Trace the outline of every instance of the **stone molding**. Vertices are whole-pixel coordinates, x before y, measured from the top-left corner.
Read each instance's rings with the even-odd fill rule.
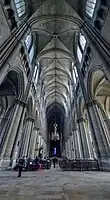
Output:
[[[23,36],[28,29],[28,26],[26,22],[25,23],[18,27],[13,33],[4,43],[0,48],[0,67],[4,64],[10,55],[11,53]]]
[[[92,100],[91,100],[88,102],[86,104],[87,107],[92,106],[97,104],[96,100],[94,99]]]
[[[78,118],[77,121],[77,123],[84,122],[86,120],[83,118]]]
[[[37,130],[38,132],[39,128],[35,127],[34,127],[33,130]]]
[[[15,103],[20,105],[23,106],[27,107],[27,103],[24,101],[20,99],[16,99],[15,102]]]
[[[34,118],[33,118],[30,116],[26,118],[26,121],[29,121],[34,122]]]
[[[98,49],[107,62],[110,64],[110,47],[108,43],[101,37],[101,34],[100,36],[94,28],[93,30],[93,26],[92,28],[89,24],[86,23],[84,27],[84,30],[87,31],[85,32],[89,34],[90,39],[92,39],[93,40],[95,45]]]

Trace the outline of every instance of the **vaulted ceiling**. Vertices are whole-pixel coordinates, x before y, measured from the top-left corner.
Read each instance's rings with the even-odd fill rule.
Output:
[[[83,16],[84,12],[84,7],[86,0],[63,0],[66,1],[77,13],[81,16]],[[43,4],[43,3],[49,1],[47,0],[36,0],[38,1],[34,0],[27,0],[29,1],[29,5],[30,11],[31,13],[35,12],[37,8]],[[54,1],[55,3],[55,0]]]
[[[38,36],[37,52],[36,59],[39,64],[40,68],[40,76],[39,81],[41,82],[42,86],[43,97],[45,102],[46,107],[53,104],[60,104],[64,106],[65,110],[69,108],[73,97],[71,93],[72,77],[72,65],[75,61],[74,56],[75,49],[77,37],[81,26],[82,26],[83,22],[79,15],[77,13],[79,9],[78,4],[79,1],[75,0],[74,1],[70,0],[66,1],[67,0],[46,0],[38,1],[31,0],[31,6],[34,13],[30,19],[30,23],[32,31],[35,32]]]

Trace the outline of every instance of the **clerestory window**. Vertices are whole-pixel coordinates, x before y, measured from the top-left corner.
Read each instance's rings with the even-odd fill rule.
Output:
[[[32,37],[31,32],[26,38],[25,42],[27,50],[29,50],[32,42]]]
[[[77,48],[77,56],[80,63],[81,63],[83,55],[84,50],[86,45],[86,40],[82,33],[80,33],[79,36],[79,40]]]
[[[91,16],[91,19],[94,13],[95,8],[97,0],[87,0],[86,3],[86,10],[87,16],[88,14],[90,18]]]
[[[86,39],[85,38],[82,34],[83,33],[80,33],[79,38],[80,45],[83,51],[84,51],[86,43]]]
[[[32,46],[30,51],[29,54],[29,58],[30,62],[32,62],[34,55],[34,46]]]
[[[14,0],[15,2],[16,7],[19,18],[20,17],[25,14],[25,1],[23,0]]]
[[[76,85],[78,77],[78,75],[77,70],[75,65],[73,69],[73,74],[74,84]]]
[[[82,57],[82,53],[78,45],[77,50],[77,56],[80,63],[81,63]]]

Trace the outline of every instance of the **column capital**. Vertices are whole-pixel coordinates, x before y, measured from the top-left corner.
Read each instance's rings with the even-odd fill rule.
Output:
[[[26,121],[29,121],[34,122],[34,118],[33,118],[30,116],[26,118]]]
[[[96,100],[94,99],[91,100],[86,103],[86,106],[89,106],[87,107],[97,104]]]
[[[37,130],[38,132],[39,128],[35,126],[33,129],[33,130]]]
[[[19,106],[23,106],[27,107],[27,103],[26,102],[22,100],[17,98],[16,100],[15,98],[15,103],[21,105]]]
[[[73,129],[72,130],[72,136],[74,133],[77,129],[75,128]]]
[[[77,123],[84,122],[86,120],[83,118],[78,118],[77,121]]]

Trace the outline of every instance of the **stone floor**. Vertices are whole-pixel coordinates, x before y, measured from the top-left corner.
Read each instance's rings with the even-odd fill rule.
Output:
[[[54,200],[110,200],[110,173],[104,172],[63,172],[58,169],[54,170],[45,171],[41,170],[37,172],[23,172],[22,177],[23,178],[17,178],[17,172],[6,172],[0,171],[0,200]]]

